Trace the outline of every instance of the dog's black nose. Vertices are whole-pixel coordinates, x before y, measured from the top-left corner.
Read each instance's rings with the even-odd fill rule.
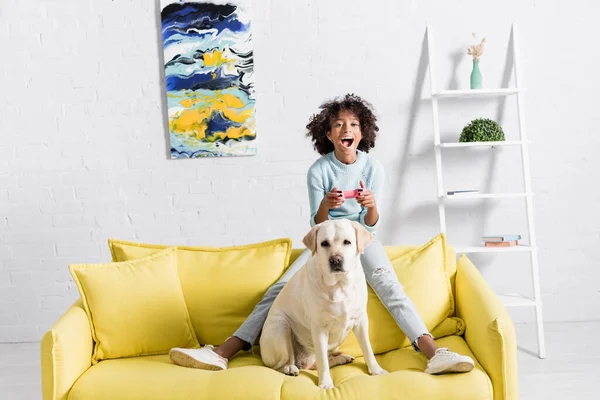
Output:
[[[338,255],[331,255],[329,259],[330,269],[335,272],[338,272],[343,271],[343,260],[342,256]]]

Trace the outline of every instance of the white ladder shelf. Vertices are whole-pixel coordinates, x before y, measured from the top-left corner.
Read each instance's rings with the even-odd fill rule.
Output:
[[[530,244],[511,247],[455,246],[457,253],[482,253],[529,252],[531,263],[533,286],[533,299],[519,294],[499,294],[500,299],[506,307],[535,307],[538,342],[538,358],[545,358],[545,345],[543,329],[542,304],[540,289],[538,259],[536,240],[533,217],[532,191],[528,147],[529,142],[526,133],[524,107],[524,92],[520,80],[516,25],[512,23],[512,31],[513,66],[515,74],[515,88],[484,89],[472,90],[436,90],[433,51],[433,33],[431,27],[427,26],[427,36],[431,98],[433,120],[434,148],[435,154],[440,231],[446,234],[446,213],[445,206],[448,201],[463,201],[478,199],[523,197],[526,201],[527,215]],[[519,193],[467,193],[455,195],[447,195],[444,190],[442,168],[442,148],[467,148],[481,146],[491,147],[502,146],[520,146],[524,181],[525,181],[525,192]],[[441,143],[439,120],[438,101],[446,99],[480,98],[504,96],[517,95],[519,133],[520,137],[518,140],[498,142],[450,143]]]

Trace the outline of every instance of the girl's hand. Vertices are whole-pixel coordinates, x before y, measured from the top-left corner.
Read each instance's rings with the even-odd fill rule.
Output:
[[[375,197],[373,192],[365,188],[364,182],[360,180],[360,185],[362,189],[362,193],[358,193],[360,194],[356,197],[358,203],[362,206],[366,208],[376,208],[376,206]]]
[[[340,192],[338,192],[338,189],[334,187],[331,191],[326,194],[321,203],[323,205],[328,209],[334,209],[339,208],[343,204],[344,200],[343,194]]]

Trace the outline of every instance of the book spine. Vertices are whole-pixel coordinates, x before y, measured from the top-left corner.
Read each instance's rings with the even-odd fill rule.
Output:
[[[485,247],[510,247],[518,245],[518,241],[514,240],[510,241],[502,242],[485,242]]]
[[[515,240],[519,240],[521,239],[521,235],[517,234],[515,235],[494,236],[486,236],[482,237],[483,240],[489,242],[505,242]]]

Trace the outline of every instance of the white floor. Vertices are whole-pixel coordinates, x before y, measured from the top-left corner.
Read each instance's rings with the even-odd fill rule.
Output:
[[[600,321],[593,322],[569,323],[549,323],[545,325],[547,346],[547,359],[541,360],[536,355],[535,325],[517,325],[517,333],[519,340],[519,383],[521,399],[600,399],[600,350],[596,343],[600,334]],[[39,343],[23,343],[19,344],[0,344],[0,400],[14,400],[41,399],[41,390],[39,356]]]

